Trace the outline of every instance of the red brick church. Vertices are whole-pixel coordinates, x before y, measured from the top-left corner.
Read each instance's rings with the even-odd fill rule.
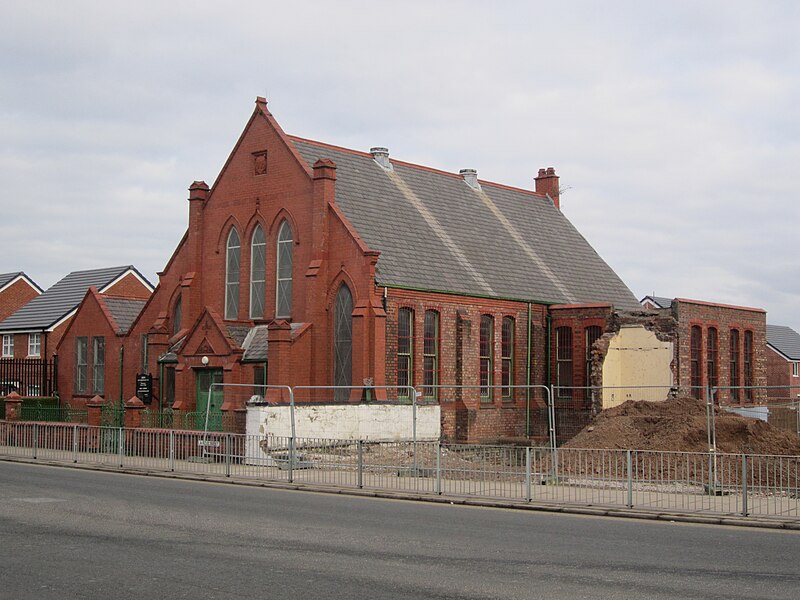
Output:
[[[133,397],[137,373],[152,374],[154,405],[185,410],[204,409],[204,393],[212,383],[348,386],[375,385],[371,399],[388,399],[381,386],[416,386],[424,397],[441,405],[444,434],[450,439],[481,440],[529,434],[531,395],[523,386],[536,384],[589,385],[586,362],[592,343],[603,333],[614,309],[637,309],[637,299],[559,210],[559,178],[552,168],[538,170],[533,191],[479,180],[473,169],[449,173],[392,159],[384,147],[361,152],[285,135],[262,98],[257,99],[255,109],[212,188],[199,180],[189,187],[189,226],[163,270],[154,293],[125,328],[114,328],[124,360],[105,360],[108,398]],[[97,319],[80,319],[80,313],[60,346],[60,354],[70,353],[78,337],[91,337]],[[68,402],[75,384],[73,369],[63,369],[59,388]],[[331,391],[329,400],[359,402],[362,391]],[[242,408],[245,396],[229,394],[223,399],[222,410]],[[101,313],[102,301],[90,293],[86,309]],[[475,386],[459,390],[445,386]]]

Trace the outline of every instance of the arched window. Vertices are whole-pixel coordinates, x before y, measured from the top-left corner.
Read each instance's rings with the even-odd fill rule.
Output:
[[[346,284],[342,283],[336,297],[334,311],[334,386],[352,386],[352,321],[353,299],[350,291]],[[349,389],[336,389],[333,397],[338,401],[346,401],[349,397]]]
[[[696,325],[691,327],[690,334],[690,384],[692,388],[691,393],[693,397],[698,399],[702,397],[702,370],[701,366],[702,338],[702,328]]]
[[[428,399],[438,399],[438,388],[431,386],[437,386],[439,383],[439,363],[440,333],[439,313],[433,310],[429,310],[425,312],[424,320],[423,359],[423,386],[424,384],[423,396]]]
[[[513,369],[514,355],[514,346],[515,320],[511,317],[504,317],[502,322],[501,343],[501,376],[502,398],[507,401],[513,400],[514,368]]]
[[[741,385],[740,370],[740,335],[738,329],[731,329],[730,336],[729,383],[732,387],[731,390],[731,399],[737,402],[740,398],[739,387]]]
[[[744,373],[744,382],[745,390],[744,394],[746,401],[753,401],[753,364],[754,360],[753,347],[754,349],[753,331],[747,330],[744,333],[743,345],[744,363],[743,361]]]
[[[176,301],[173,309],[172,322],[172,334],[174,335],[178,333],[181,328],[182,312],[182,297],[179,295]]]
[[[287,221],[283,221],[279,230],[277,244],[276,302],[276,318],[291,318],[292,291],[292,270],[293,238],[291,227]]]
[[[706,354],[707,370],[706,368],[708,385],[713,388],[718,386],[718,338],[717,329],[711,326],[707,331],[707,350]]]
[[[225,306],[225,319],[234,320],[238,318],[239,300],[240,270],[240,257],[241,249],[239,236],[235,228],[232,228],[228,237],[226,251],[226,283]]]
[[[256,319],[263,318],[264,312],[265,284],[266,269],[265,265],[266,257],[266,242],[264,232],[261,226],[257,225],[253,232],[251,242],[251,263],[250,286],[250,319]]]
[[[414,313],[411,308],[400,308],[398,312],[397,351],[397,374],[398,396],[405,398],[409,397],[410,390],[408,388],[413,385],[413,331]]]
[[[492,400],[493,368],[493,342],[494,338],[493,323],[493,317],[490,315],[482,315],[480,322],[479,347],[479,375],[480,395],[481,401],[488,402]]]

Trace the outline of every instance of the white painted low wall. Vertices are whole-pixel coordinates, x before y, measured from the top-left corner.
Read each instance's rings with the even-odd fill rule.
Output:
[[[312,438],[373,441],[396,441],[412,439],[412,405],[369,404],[349,405],[306,405],[300,404],[295,406],[295,429],[297,438]],[[291,435],[290,406],[267,406],[249,405],[247,409],[246,431],[248,435],[287,437]],[[417,406],[416,427],[418,441],[439,440],[441,431],[440,408],[437,404]]]

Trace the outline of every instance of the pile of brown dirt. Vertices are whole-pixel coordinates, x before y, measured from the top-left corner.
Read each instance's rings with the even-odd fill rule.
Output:
[[[595,420],[564,446],[568,448],[609,449],[629,449],[698,452],[708,452],[707,408],[703,401],[691,398],[676,398],[661,402],[629,401],[617,407],[603,411]],[[743,417],[720,409],[715,409],[717,450],[721,453],[736,453],[788,455],[800,456],[800,439],[792,433],[778,429],[761,420]]]

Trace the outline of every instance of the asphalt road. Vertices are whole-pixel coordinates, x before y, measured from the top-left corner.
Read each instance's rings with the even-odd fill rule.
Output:
[[[638,521],[444,505],[276,490],[0,462],[0,599],[127,598],[557,598],[796,598],[800,596],[800,534],[781,531]]]

